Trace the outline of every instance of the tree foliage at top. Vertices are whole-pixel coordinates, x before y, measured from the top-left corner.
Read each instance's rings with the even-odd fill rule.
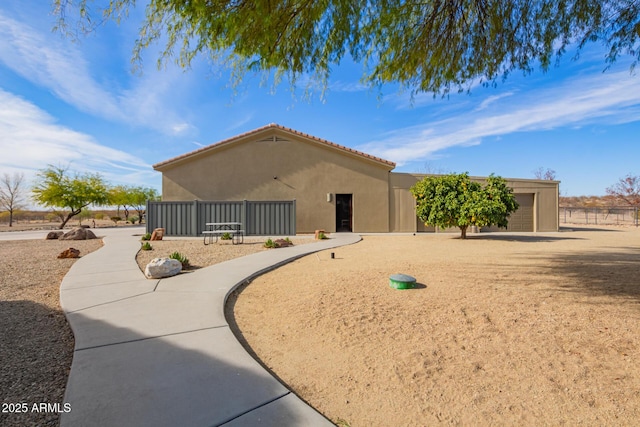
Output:
[[[364,65],[363,80],[373,87],[391,82],[398,83],[414,92],[430,92],[437,94],[468,90],[476,82],[494,84],[515,70],[530,72],[538,64],[545,70],[563,54],[570,45],[578,45],[578,51],[590,42],[599,42],[608,49],[606,63],[613,63],[622,55],[630,55],[632,70],[640,57],[640,1],[634,0],[267,0],[149,0],[134,51],[134,61],[140,61],[142,51],[156,42],[166,43],[159,59],[159,65],[172,58],[183,67],[188,67],[197,55],[204,54],[216,62],[231,65],[237,82],[247,71],[273,71],[280,77],[286,75],[294,85],[301,75],[310,75],[326,84],[332,67],[348,56]],[[91,31],[105,21],[124,19],[136,4],[136,0],[53,0],[54,13],[59,17],[58,28],[72,33]]]
[[[418,218],[426,224],[443,228],[458,227],[461,231],[461,238],[465,239],[468,226],[475,226],[482,227],[496,225],[503,228],[507,227],[509,215],[517,210],[519,206],[511,189],[506,184],[504,179],[493,174],[488,177],[484,186],[470,179],[467,173],[438,176],[429,176],[416,183],[410,190],[416,200],[416,211]]]
[[[81,213],[83,209],[90,205],[108,205],[110,200],[108,186],[99,174],[70,175],[66,168],[49,165],[46,169],[39,171],[35,185],[32,189],[33,199],[38,204],[55,209],[60,208],[70,210],[64,218],[60,226],[61,230],[71,218]]]

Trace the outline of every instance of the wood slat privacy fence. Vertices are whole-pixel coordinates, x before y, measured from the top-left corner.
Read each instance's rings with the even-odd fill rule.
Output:
[[[241,229],[245,231],[245,235],[273,236],[278,235],[296,235],[296,200],[276,201],[205,201],[195,200],[191,201],[153,202],[148,200],[146,208],[146,231],[151,232],[156,228],[165,228],[165,235],[172,236],[200,236],[206,227],[205,223],[216,222],[238,222],[242,224]]]

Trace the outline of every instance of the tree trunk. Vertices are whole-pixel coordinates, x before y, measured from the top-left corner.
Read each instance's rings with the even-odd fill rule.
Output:
[[[11,209],[9,212],[9,227],[12,227],[13,221],[13,212]]]
[[[461,239],[466,239],[466,235],[468,226],[460,226],[461,232]]]
[[[64,227],[67,223],[73,216],[77,215],[81,212],[81,208],[77,210],[72,210],[63,220],[59,228],[59,229],[63,229]]]

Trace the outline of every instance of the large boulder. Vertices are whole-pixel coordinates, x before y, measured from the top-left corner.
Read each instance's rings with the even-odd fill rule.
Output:
[[[154,279],[169,277],[176,275],[182,270],[182,265],[180,261],[174,259],[168,258],[154,258],[150,263],[146,265],[145,270],[145,275],[147,278]]]
[[[46,239],[47,240],[55,240],[59,239],[63,234],[64,236],[64,231],[58,230],[56,231],[52,231],[47,234]]]
[[[90,230],[80,227],[78,227],[73,229],[59,237],[59,240],[80,240],[95,239],[97,238],[94,233]]]

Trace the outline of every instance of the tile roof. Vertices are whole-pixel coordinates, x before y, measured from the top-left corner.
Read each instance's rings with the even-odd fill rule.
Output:
[[[215,148],[230,144],[241,138],[257,134],[270,129],[276,129],[320,143],[339,150],[344,151],[369,160],[389,166],[393,168],[397,165],[393,162],[344,146],[307,134],[273,123],[267,125],[238,135],[184,154],[158,163],[154,164],[152,168],[157,169],[188,158]]]

